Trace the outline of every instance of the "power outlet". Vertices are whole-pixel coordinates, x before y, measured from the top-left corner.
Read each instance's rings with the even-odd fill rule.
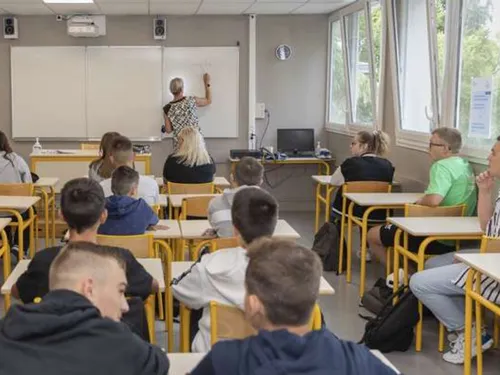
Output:
[[[265,103],[256,103],[255,112],[256,110],[255,117],[257,119],[265,119],[265,109],[266,111]]]

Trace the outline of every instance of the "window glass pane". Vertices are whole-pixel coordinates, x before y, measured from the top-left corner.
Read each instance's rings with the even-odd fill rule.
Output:
[[[445,35],[446,27],[446,0],[436,0],[435,4],[436,18],[437,45],[438,59],[438,71],[439,77],[440,87],[443,87],[444,71],[446,48],[446,33]]]
[[[349,72],[353,123],[373,125],[373,111],[370,80],[370,66],[369,49],[367,35],[367,25],[364,11],[360,11],[347,16],[346,28],[348,52],[349,58]]]
[[[469,0],[464,2],[462,13],[462,23],[460,73],[460,80],[458,104],[458,126],[467,140],[467,146],[491,148],[491,140],[482,138],[468,138],[471,106],[471,84],[473,79],[480,77],[492,78],[493,83],[491,93],[492,106],[491,119],[491,135],[494,140],[500,133],[500,3],[495,0]]]
[[[394,0],[395,10],[396,38],[398,57],[398,77],[400,93],[400,102],[401,125],[402,129],[425,133],[430,132],[431,124],[426,115],[426,106],[430,115],[432,111],[432,96],[428,30],[426,0]]]
[[[330,88],[330,99],[329,122],[339,124],[346,124],[347,102],[345,72],[342,37],[341,32],[341,21],[336,21],[331,24],[331,37]]]
[[[371,4],[371,22],[372,26],[373,48],[375,68],[376,95],[377,105],[377,109],[379,104],[379,87],[381,76],[381,69],[382,47],[382,11],[380,1],[373,1]]]

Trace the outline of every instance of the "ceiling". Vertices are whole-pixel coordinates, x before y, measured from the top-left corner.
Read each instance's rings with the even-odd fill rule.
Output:
[[[322,14],[331,12],[353,2],[355,0],[94,0],[95,4],[46,4],[41,0],[0,0],[0,14],[29,15],[88,14],[123,15],[220,15],[259,14]]]

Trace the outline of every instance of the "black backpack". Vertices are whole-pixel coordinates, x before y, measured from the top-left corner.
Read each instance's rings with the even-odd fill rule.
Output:
[[[413,340],[414,334],[413,330],[419,319],[418,308],[418,300],[407,286],[402,286],[387,300],[380,313],[374,318],[366,318],[368,321],[365,327],[365,331],[360,343],[364,343],[369,349],[377,349],[384,353],[395,351],[406,351],[411,345]],[[399,297],[398,301],[394,306],[392,301],[394,297]]]
[[[386,278],[379,278],[376,282],[372,288],[364,293],[361,299],[361,304],[363,308],[376,315],[380,313],[386,304],[387,300],[391,298],[393,293],[393,289],[386,286]]]
[[[318,254],[323,264],[324,271],[334,271],[338,272],[339,248],[339,233],[338,228],[334,223],[326,222],[315,235],[312,250]],[[344,244],[343,263],[345,268],[347,260],[347,252],[346,247]]]

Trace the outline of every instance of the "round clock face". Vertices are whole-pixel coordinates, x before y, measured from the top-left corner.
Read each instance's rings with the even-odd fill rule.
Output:
[[[281,45],[279,45],[276,49],[276,57],[280,60],[282,61],[287,60],[291,57],[292,51],[290,46],[283,44]]]

